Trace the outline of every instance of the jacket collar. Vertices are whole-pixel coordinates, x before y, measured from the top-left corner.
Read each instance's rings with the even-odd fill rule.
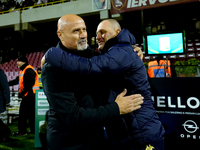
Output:
[[[87,49],[80,51],[71,50],[67,48],[60,42],[59,41],[56,47],[61,49],[65,51],[79,56],[87,58],[90,58],[94,56],[94,50],[88,46]]]
[[[135,38],[128,30],[124,29],[122,29],[119,34],[115,37],[111,39],[110,39],[105,43],[104,47],[101,51],[101,53],[105,53],[113,46],[117,44],[127,44],[134,45],[135,43]]]
[[[118,44],[118,40],[117,36],[113,38],[108,40],[105,44],[102,50],[101,49],[101,53],[105,53],[113,46],[117,44]]]

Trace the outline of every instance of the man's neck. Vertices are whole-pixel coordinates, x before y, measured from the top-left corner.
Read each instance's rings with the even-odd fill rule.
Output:
[[[20,70],[24,70],[28,64],[26,63],[24,64],[20,67]]]

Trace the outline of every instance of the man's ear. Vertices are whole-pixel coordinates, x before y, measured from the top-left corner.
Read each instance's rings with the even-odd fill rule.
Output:
[[[59,30],[58,29],[57,34],[58,36],[61,41],[62,36],[62,32]]]
[[[118,33],[122,30],[118,29],[117,28],[117,32],[116,30],[117,34],[120,34]]]

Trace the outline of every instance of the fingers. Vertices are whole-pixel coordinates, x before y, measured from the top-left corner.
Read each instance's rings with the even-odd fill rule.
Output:
[[[42,68],[45,63],[45,55],[44,55],[41,60],[41,70]]]
[[[138,48],[134,48],[134,51],[137,52],[137,55],[140,55],[138,54],[139,50]]]
[[[133,106],[135,107],[140,105],[143,104],[144,100],[143,102],[143,99],[139,98],[138,99],[134,99],[133,102]]]
[[[132,46],[135,48],[138,46],[134,45]]]
[[[135,106],[133,109],[133,111],[134,111],[141,108],[141,105],[137,105],[139,106]]]
[[[131,104],[132,102],[131,106],[132,104],[132,111],[134,111],[141,108],[141,104],[145,103],[144,102],[143,100],[144,98],[139,94],[134,94],[136,95],[131,95],[130,98],[132,99]]]
[[[127,99],[134,99],[134,100],[138,99],[142,99],[144,98],[140,95],[142,94],[132,94],[134,95],[126,96]]]
[[[126,95],[127,91],[125,88],[122,93],[118,94],[123,97]]]
[[[140,58],[142,61],[143,59],[143,53],[141,51]]]
[[[132,45],[134,49],[135,53],[136,52],[140,51],[140,48],[134,45]]]
[[[137,52],[137,54],[140,58],[142,60],[143,59],[143,55],[142,50],[138,47],[134,45],[132,45],[134,49],[135,52]]]
[[[143,104],[144,101],[143,100],[144,98],[139,94],[135,95],[132,95],[132,99],[133,107],[139,106],[139,105]]]
[[[140,94],[136,94],[128,96],[125,96],[127,92],[127,91],[125,88],[124,91],[118,95],[115,101],[118,104],[119,108],[120,114],[126,114],[136,110],[140,108],[141,108],[141,104],[143,103],[143,99],[144,99]]]

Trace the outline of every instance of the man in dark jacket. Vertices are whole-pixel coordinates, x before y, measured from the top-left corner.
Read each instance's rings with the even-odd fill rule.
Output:
[[[61,53],[61,50],[56,48],[52,48],[45,54],[46,61],[57,67],[60,67],[70,72],[73,72],[75,75],[80,74],[83,76],[90,75],[94,75],[98,76],[103,75],[107,77],[107,87],[112,88],[109,98],[109,102],[112,103],[118,94],[123,88],[127,88],[128,92],[128,95],[132,94],[139,93],[144,97],[144,104],[142,104],[142,108],[129,114],[125,115],[120,119],[111,119],[110,123],[106,127],[108,136],[112,141],[116,147],[116,149],[130,149],[143,150],[147,148],[152,146],[156,149],[163,150],[164,148],[164,129],[157,115],[155,110],[153,101],[151,98],[150,86],[148,82],[147,74],[143,63],[132,49],[132,47],[135,43],[135,38],[128,30],[122,29],[116,20],[110,19],[111,20],[106,20],[100,23],[97,29],[97,36],[96,38],[98,42],[99,48],[101,51],[102,55],[88,59],[65,52]]]
[[[18,56],[17,63],[18,67],[21,70],[18,77],[16,77],[16,79],[9,82],[9,86],[13,86],[14,85],[19,84],[19,97],[23,99],[22,100],[20,104],[19,116],[18,127],[19,131],[15,133],[12,134],[15,136],[21,136],[27,134],[27,125],[27,120],[29,120],[30,131],[28,131],[30,133],[34,134],[34,132],[35,126],[34,128],[35,122],[35,91],[38,90],[39,90],[39,83],[37,71],[30,65],[29,66],[28,61],[26,57],[24,56],[20,56],[19,58]]]
[[[93,101],[93,94],[98,92],[90,85],[93,85],[91,81],[89,81],[87,77],[82,77],[56,67],[55,67],[48,63],[46,63],[42,69],[42,78],[43,88],[50,106],[48,120],[47,135],[47,139],[48,149],[53,150],[57,149],[62,150],[89,150],[91,147],[91,142],[92,133],[97,134],[100,125],[103,130],[103,126],[112,118],[120,118],[120,114],[125,114],[140,108],[139,106],[142,102],[142,97],[136,94],[131,96],[125,97],[126,92],[122,92],[121,94],[117,96],[116,100],[111,104],[94,108],[95,104]],[[86,27],[83,19],[75,15],[70,14],[64,16],[59,19],[58,24],[58,29],[57,33],[59,38],[61,42],[58,43],[57,47],[62,49],[62,53],[65,51],[84,57],[88,57],[93,56],[94,51],[87,46],[87,36]],[[99,145],[94,145],[96,146],[95,150],[100,149],[101,145],[99,142]],[[94,89],[91,91],[92,87]]]
[[[3,70],[1,68],[0,71],[0,113],[4,112],[6,109],[6,104],[7,106],[10,102],[10,91],[9,86],[6,75],[5,74]],[[6,126],[8,125],[4,124],[2,120],[0,118],[0,142],[3,141],[7,140],[8,139],[10,134],[10,129]]]

